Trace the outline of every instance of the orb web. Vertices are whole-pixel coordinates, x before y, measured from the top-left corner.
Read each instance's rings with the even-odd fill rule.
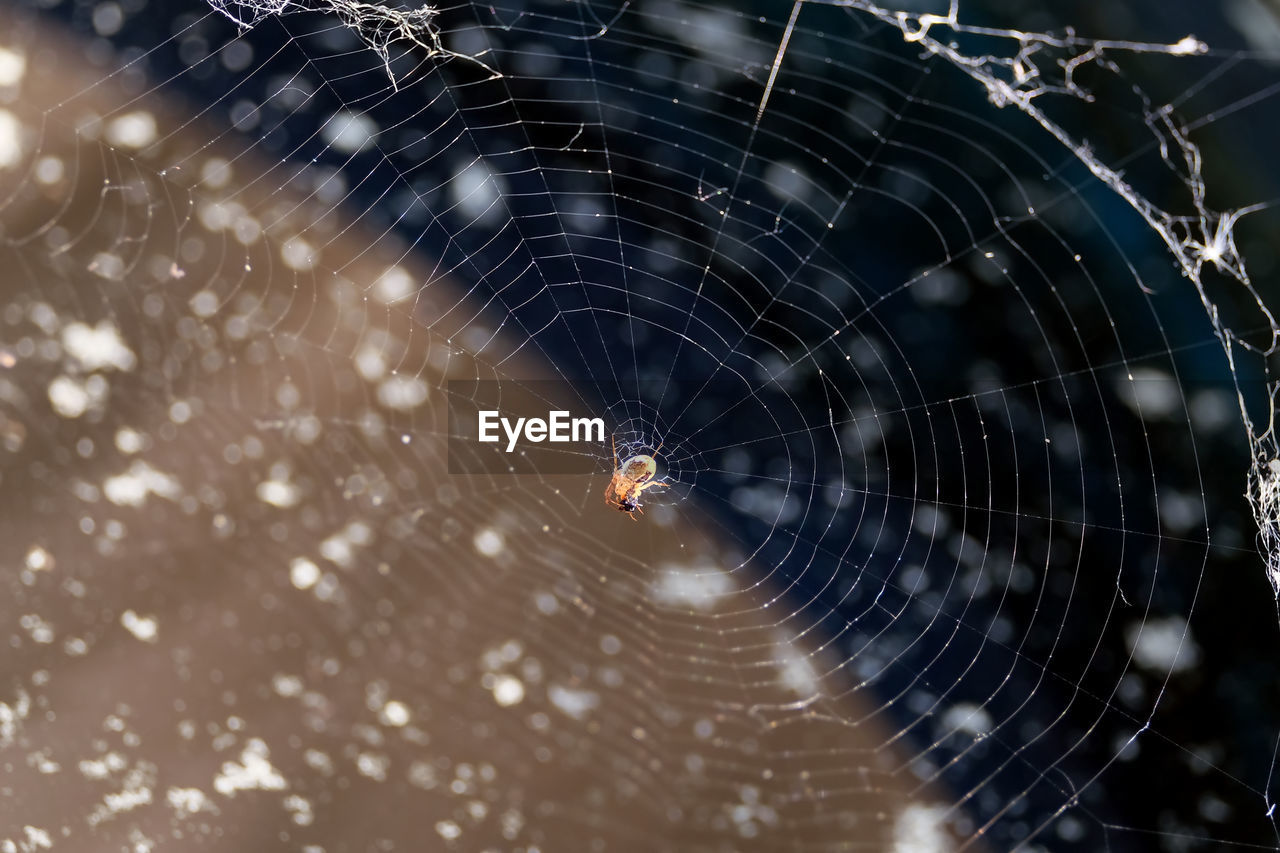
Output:
[[[1274,270],[1273,175],[1250,133],[1273,126],[1274,50],[1262,5],[1241,2],[1198,20],[1143,12],[1077,21],[1053,8],[803,1],[781,8],[674,2],[461,4],[409,9],[343,0],[213,1],[160,11],[137,3],[16,6],[0,51],[0,215],[5,263],[0,372],[4,553],[11,655],[0,708],[0,747],[22,775],[20,814],[0,827],[13,849],[181,848],[452,849],[1171,849],[1273,846],[1274,636],[1242,645],[1236,627],[1274,632],[1278,569],[1273,357],[1277,330],[1261,281]],[[605,420],[606,436],[591,446],[479,468],[449,411],[485,400],[486,387]],[[603,500],[618,460],[652,452],[670,488],[646,490],[635,518]]]

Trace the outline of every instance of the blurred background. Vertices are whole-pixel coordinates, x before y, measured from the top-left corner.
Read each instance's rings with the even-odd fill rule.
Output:
[[[949,26],[946,4],[619,2],[464,4],[412,9],[329,0],[274,3],[36,2],[0,9],[0,478],[0,557],[9,645],[0,692],[0,836],[11,849],[112,850],[1216,850],[1280,845],[1271,809],[1280,699],[1276,604],[1246,493],[1250,470],[1267,472],[1278,171],[1272,165],[1280,11],[1268,0],[1170,4],[963,3]],[[606,420],[610,434],[577,471],[451,473],[450,393],[493,380]],[[637,519],[603,504],[619,452],[654,451],[670,489],[648,491]]]

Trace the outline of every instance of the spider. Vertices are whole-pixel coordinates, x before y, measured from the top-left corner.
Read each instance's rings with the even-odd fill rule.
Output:
[[[657,470],[657,463],[653,455],[643,454],[634,454],[619,464],[616,446],[616,436],[612,440],[615,469],[606,491],[605,500],[606,504],[631,514],[633,521],[635,512],[642,512],[639,500],[642,492],[649,488],[668,487],[668,483],[654,480]],[[654,452],[655,456],[661,449],[661,445]]]

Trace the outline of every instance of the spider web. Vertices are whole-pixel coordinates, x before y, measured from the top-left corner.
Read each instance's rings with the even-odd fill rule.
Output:
[[[1278,330],[1262,285],[1275,270],[1271,104],[1280,27],[1268,5],[1242,0],[1213,13],[1130,9],[1086,22],[1079,10],[944,4],[504,3],[406,9],[340,0],[210,1],[153,9],[140,2],[37,3],[0,12],[0,208],[5,272],[0,331],[0,527],[10,639],[0,715],[0,749],[13,773],[0,826],[4,849],[943,850],[1274,848],[1275,595],[1280,594],[1280,477],[1270,365]],[[449,407],[481,401],[483,386],[605,419],[605,443],[505,469],[473,467]],[[601,501],[619,458],[651,452],[670,487],[645,491],[636,519]]]

